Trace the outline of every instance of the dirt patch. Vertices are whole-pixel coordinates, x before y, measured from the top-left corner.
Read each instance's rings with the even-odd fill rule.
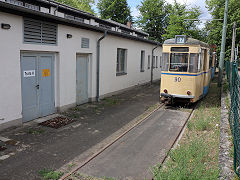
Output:
[[[74,120],[66,117],[59,117],[61,116],[54,118],[44,122],[38,124],[40,125],[49,127],[57,129],[61,127],[69,124],[73,122],[74,122]]]

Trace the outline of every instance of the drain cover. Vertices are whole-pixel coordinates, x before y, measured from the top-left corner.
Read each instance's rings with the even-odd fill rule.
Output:
[[[61,116],[54,118],[44,122],[40,123],[40,125],[49,127],[53,128],[57,128],[56,129],[71,123],[75,120],[64,117],[59,117]]]

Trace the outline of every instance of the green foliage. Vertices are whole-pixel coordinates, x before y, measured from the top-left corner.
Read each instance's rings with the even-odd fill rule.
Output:
[[[199,7],[188,8],[186,4],[181,4],[176,2],[175,0],[173,5],[167,3],[163,0],[143,0],[141,5],[138,8],[140,12],[140,15],[137,22],[138,26],[142,28],[146,32],[147,32],[152,40],[156,40],[162,43],[166,39],[174,38],[176,34],[177,35],[186,35],[193,38],[205,41],[206,34],[204,31],[200,31],[197,26],[200,22],[192,21],[187,21],[184,19],[198,19],[201,14]]]
[[[44,169],[42,170],[41,171],[40,169],[39,174],[42,178],[42,179],[47,180],[57,180],[64,174],[61,172],[57,172],[52,170]]]
[[[161,169],[155,168],[153,172],[154,172],[154,178],[155,180],[168,179],[175,180],[192,179],[217,179],[218,175],[218,168],[211,167],[209,168],[204,164],[213,160],[208,158],[209,150],[209,149],[204,142],[202,138],[196,138],[188,144],[185,144],[174,150],[170,152],[170,160],[167,162],[166,167],[162,167]]]
[[[128,5],[127,0],[99,0],[97,7],[98,7],[101,18],[106,19],[110,19],[117,22],[124,24],[125,24],[129,21],[132,22],[132,18],[130,8]]]
[[[31,128],[27,130],[27,133],[34,135],[38,135],[44,133],[44,130],[40,128]]]
[[[219,142],[220,130],[219,125],[221,117],[221,109],[220,90],[217,86],[217,83],[215,79],[211,84],[209,91],[206,97],[200,101],[196,108],[192,117],[188,120],[187,128],[180,141],[177,147],[170,152],[169,158],[163,166],[159,168],[159,166],[153,169],[154,179],[157,180],[195,180],[218,179],[219,173],[219,164],[218,160],[219,154]]]
[[[139,12],[140,10],[140,15],[138,18],[137,22],[138,26],[142,28],[145,32],[149,34],[150,39],[155,40],[156,40],[162,43],[163,39],[162,34],[165,34],[165,29],[167,28],[169,21],[169,15],[171,7],[172,6],[168,4],[163,0],[146,0],[142,1],[140,6],[138,6]]]
[[[237,23],[237,32],[240,32],[240,1],[238,0],[229,0],[228,16],[226,46],[226,59],[230,58],[231,51],[232,35],[232,30],[233,22],[236,21]],[[208,40],[209,44],[216,44],[217,46],[216,50],[218,55],[220,56],[222,33],[223,21],[211,21],[206,24],[206,29],[208,32]],[[211,14],[214,20],[215,19],[224,19],[224,10],[225,0],[206,0],[207,7]],[[236,42],[236,43],[240,43],[240,33],[237,33]]]
[[[94,10],[91,7],[92,3],[93,5],[95,1],[93,0],[54,0],[60,3],[62,3],[78,9],[84,11],[94,14]]]
[[[176,0],[175,0],[173,5],[172,6],[169,17],[169,24],[166,29],[166,33],[162,36],[166,39],[174,38],[176,34],[177,35],[186,35],[189,37],[196,38],[194,39],[204,40],[205,35],[198,29],[197,25],[199,25],[199,23],[195,21],[188,21],[184,19],[199,19],[199,17],[201,14],[199,7],[188,8],[186,5],[187,4],[181,4],[176,2]]]

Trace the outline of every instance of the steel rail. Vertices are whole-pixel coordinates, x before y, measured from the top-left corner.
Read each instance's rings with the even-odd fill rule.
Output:
[[[170,151],[171,151],[180,139],[182,135],[183,134],[186,127],[187,122],[191,119],[194,111],[198,103],[196,104],[195,104],[190,113],[188,117],[187,118],[187,119],[181,129],[176,138],[171,146],[171,147],[164,158],[160,164],[160,166],[158,168],[160,169],[163,163],[165,163],[166,160],[169,156]]]
[[[73,174],[78,170],[85,166],[87,164],[92,160],[95,158],[108,148],[123,137],[132,130],[139,125],[149,118],[150,116],[158,110],[165,107],[164,105],[166,105],[163,103],[161,104],[156,108],[148,114],[142,118],[137,122],[130,128],[116,138],[111,142],[105,146],[97,152],[88,158],[82,163],[76,167],[71,171],[66,174],[59,179],[60,180],[66,180],[66,178],[67,178]]]

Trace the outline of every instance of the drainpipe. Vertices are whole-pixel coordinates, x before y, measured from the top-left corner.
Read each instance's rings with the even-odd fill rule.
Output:
[[[157,46],[152,49],[152,57],[151,70],[151,85],[153,82],[153,62],[154,54],[154,50],[160,46],[160,43],[157,43]]]
[[[104,34],[97,42],[97,55],[96,53],[97,59],[97,90],[96,99],[98,103],[100,99],[99,100],[100,88],[100,44],[101,40],[103,40],[107,35],[107,30],[105,30]]]

